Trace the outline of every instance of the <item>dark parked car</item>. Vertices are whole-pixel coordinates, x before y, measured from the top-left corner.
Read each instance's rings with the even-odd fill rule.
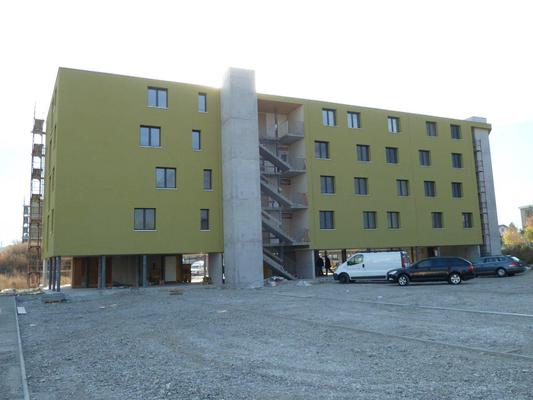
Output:
[[[447,281],[451,284],[456,285],[460,284],[464,280],[471,279],[475,277],[473,264],[468,261],[459,257],[434,257],[418,261],[410,266],[396,269],[388,272],[387,279],[397,282],[401,286],[407,285],[411,282],[434,281]]]
[[[498,256],[491,256],[481,257],[473,261],[476,275],[496,275],[500,277],[511,276],[516,273],[520,273],[526,270],[525,266],[518,258],[511,256],[504,256],[500,255]]]

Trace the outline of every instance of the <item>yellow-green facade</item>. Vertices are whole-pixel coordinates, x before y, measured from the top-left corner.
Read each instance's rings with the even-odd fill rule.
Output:
[[[220,93],[217,88],[60,68],[47,121],[47,143],[44,236],[44,257],[145,254],[220,253],[224,250],[223,236],[220,119]],[[482,243],[474,151],[471,133],[472,127],[491,128],[487,124],[400,112],[260,94],[259,100],[303,105],[304,114],[309,238],[309,249],[393,248],[435,246],[478,245]],[[156,231],[133,231],[133,208],[156,208]],[[139,129],[141,125],[161,126],[161,148],[139,147]],[[155,167],[177,168],[177,189],[155,189]],[[165,88],[168,92],[168,109],[147,107],[147,87]],[[319,210],[334,211],[334,229],[322,230],[319,225]],[[320,175],[335,176],[335,194],[321,194]],[[368,177],[369,195],[363,196],[354,194],[354,177]],[[329,159],[316,159],[314,141],[329,142]],[[377,229],[363,229],[363,211],[376,211]],[[370,145],[370,162],[356,161],[356,144]],[[388,211],[400,212],[400,229],[388,229],[386,217]],[[336,126],[324,126],[322,120],[323,108],[336,110]],[[213,170],[213,188],[209,192],[202,188],[202,175],[204,168]],[[200,209],[210,209],[210,231],[200,231]],[[387,146],[398,148],[399,164],[388,164],[384,158]],[[191,130],[200,130],[202,135],[202,151],[192,151]],[[409,180],[409,197],[397,196],[396,179]],[[347,128],[348,111],[360,113],[360,129]],[[423,184],[425,180],[436,181],[436,197],[425,197]],[[400,118],[400,133],[388,133],[388,116]],[[197,93],[207,94],[207,112],[197,112]],[[432,228],[431,212],[443,212],[443,228]],[[419,162],[419,150],[430,150],[431,166],[421,166]],[[452,198],[451,182],[462,182],[463,198]],[[452,168],[451,153],[461,153],[463,168]],[[472,228],[463,228],[462,212],[473,213]],[[437,122],[437,136],[427,136],[426,121]],[[450,124],[460,125],[461,139],[451,139]]]

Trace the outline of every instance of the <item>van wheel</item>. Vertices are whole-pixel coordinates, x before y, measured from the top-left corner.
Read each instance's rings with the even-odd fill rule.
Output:
[[[496,271],[497,276],[500,277],[505,277],[507,274],[506,270],[503,268],[498,268]]]
[[[405,274],[401,274],[398,278],[398,284],[401,286],[405,286],[409,284],[409,279],[407,275]]]
[[[350,282],[350,279],[348,275],[349,274],[343,273],[339,276],[339,279],[340,283],[346,284]]]
[[[456,285],[460,284],[462,280],[460,275],[461,274],[454,272],[449,275],[449,279],[448,280],[450,284]]]

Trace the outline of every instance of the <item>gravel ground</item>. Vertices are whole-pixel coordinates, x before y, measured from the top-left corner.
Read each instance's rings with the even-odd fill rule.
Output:
[[[187,286],[182,295],[169,295],[169,288],[93,290],[79,289],[66,291],[69,301],[61,304],[42,304],[38,295],[18,298],[29,312],[20,321],[30,391],[33,399],[382,399],[533,399],[533,270],[507,279],[478,278],[455,287],[445,284],[421,284],[404,287],[382,283],[342,285],[326,279],[307,288],[290,283],[253,290],[218,289],[210,286]]]

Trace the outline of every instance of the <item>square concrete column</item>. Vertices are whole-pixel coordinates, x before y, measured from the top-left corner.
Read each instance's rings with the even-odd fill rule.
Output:
[[[60,292],[61,288],[61,256],[57,256],[59,257],[56,257],[56,291],[59,292]]]
[[[296,273],[299,278],[306,279],[315,279],[315,262],[314,251],[310,249],[304,250],[297,250],[295,254],[296,256]]]
[[[223,196],[224,248],[224,261],[226,284],[232,287],[258,287],[263,285],[263,268],[260,177],[257,96],[255,90],[255,78],[253,70],[231,69],[227,72],[221,92],[221,128]]]
[[[222,277],[222,253],[208,253],[208,275],[211,279],[212,284],[217,285],[222,285],[223,282]]]
[[[147,287],[148,285],[148,268],[147,263],[148,263],[147,259],[147,255],[143,255],[142,258],[142,287]]]

